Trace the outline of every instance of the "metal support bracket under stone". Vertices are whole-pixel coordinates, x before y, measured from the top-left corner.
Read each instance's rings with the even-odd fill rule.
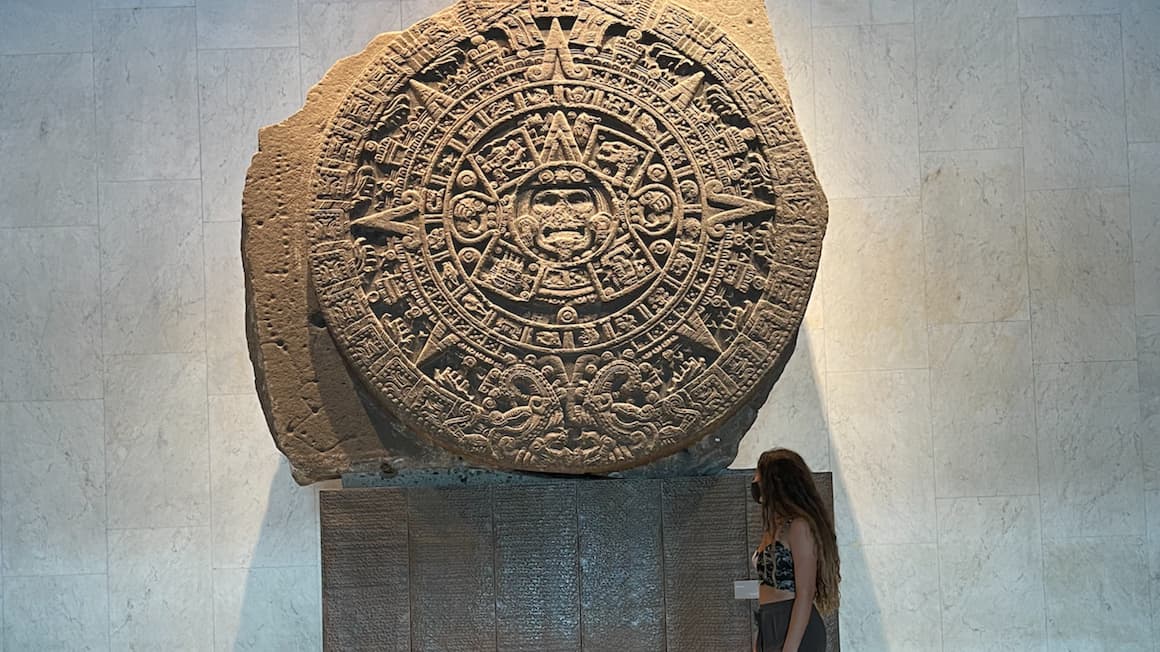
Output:
[[[519,479],[516,483],[497,477],[448,478],[432,487],[401,480],[399,486],[321,492],[324,648],[328,650],[561,651],[737,651],[751,648],[756,601],[734,599],[733,582],[754,577],[747,559],[761,535],[759,507],[748,498],[751,473],[739,472],[710,477],[632,480]],[[814,475],[824,500],[832,506],[832,474]],[[838,650],[837,614],[826,618],[830,650]]]

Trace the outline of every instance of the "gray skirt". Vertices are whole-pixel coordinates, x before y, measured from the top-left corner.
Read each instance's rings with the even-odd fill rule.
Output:
[[[780,652],[787,633],[794,601],[792,599],[760,605],[759,610],[755,613],[758,629],[757,648],[758,652]],[[827,644],[826,629],[818,609],[812,606],[811,613],[802,642],[798,652],[825,652]]]

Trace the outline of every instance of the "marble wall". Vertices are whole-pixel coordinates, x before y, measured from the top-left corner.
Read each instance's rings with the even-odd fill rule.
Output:
[[[765,446],[795,446],[819,470],[833,470],[844,563],[843,648],[854,650],[1160,650],[1160,467],[1160,1],[1142,0],[768,0],[800,119],[832,206],[819,287],[795,356],[744,445],[736,466],[751,465]],[[241,182],[258,127],[289,114],[334,59],[441,6],[436,0],[1,0],[0,22],[0,364],[0,650],[288,650],[320,647],[316,490],[296,488],[266,434],[244,350],[238,237]]]

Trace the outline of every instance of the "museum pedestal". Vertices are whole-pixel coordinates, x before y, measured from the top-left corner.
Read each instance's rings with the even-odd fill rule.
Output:
[[[719,476],[647,480],[495,479],[447,476],[441,486],[349,488],[321,493],[321,525],[324,645],[326,650],[440,650],[474,652],[485,650],[737,651],[751,649],[756,601],[734,598],[734,581],[752,578],[748,559],[762,532],[758,506],[749,499],[750,473],[737,472]],[[814,476],[824,499],[832,503],[832,475],[824,473]],[[838,650],[837,615],[826,618],[831,650]]]

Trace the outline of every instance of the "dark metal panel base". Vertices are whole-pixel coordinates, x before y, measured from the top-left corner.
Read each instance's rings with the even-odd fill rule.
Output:
[[[408,579],[410,560],[408,548],[408,522],[405,496],[401,492],[353,491],[327,491],[321,493],[321,537],[323,628],[324,648],[328,650],[405,652],[411,649],[410,633],[411,621]]]
[[[748,496],[749,473],[737,472],[720,476],[650,480],[555,480],[461,487],[349,489],[322,492],[322,533],[324,644],[326,651],[371,650],[419,650],[478,651],[541,650],[615,652],[750,650],[756,602],[733,599],[733,582],[751,576],[748,559],[760,536],[760,514]],[[831,474],[814,476],[825,500],[832,502]],[[838,650],[837,615],[826,618],[832,652]]]
[[[661,482],[657,480],[589,482],[579,484],[578,494],[583,626],[583,649],[587,651],[610,652],[662,652],[667,649],[665,635],[663,569],[660,510]]]
[[[662,495],[662,508],[667,635],[670,649],[731,652],[745,649],[751,642],[752,609],[747,601],[734,599],[732,581],[747,578],[749,574],[746,507],[748,480],[742,477],[722,478],[685,478],[664,481]]]
[[[497,650],[492,491],[489,487],[481,490],[412,489],[406,492],[410,533],[410,582],[412,651],[483,652]]]
[[[495,487],[494,495],[496,567],[497,577],[496,599],[497,643],[500,650],[518,652],[563,652],[580,649],[580,610],[577,535],[576,484],[571,482],[547,485]]]

